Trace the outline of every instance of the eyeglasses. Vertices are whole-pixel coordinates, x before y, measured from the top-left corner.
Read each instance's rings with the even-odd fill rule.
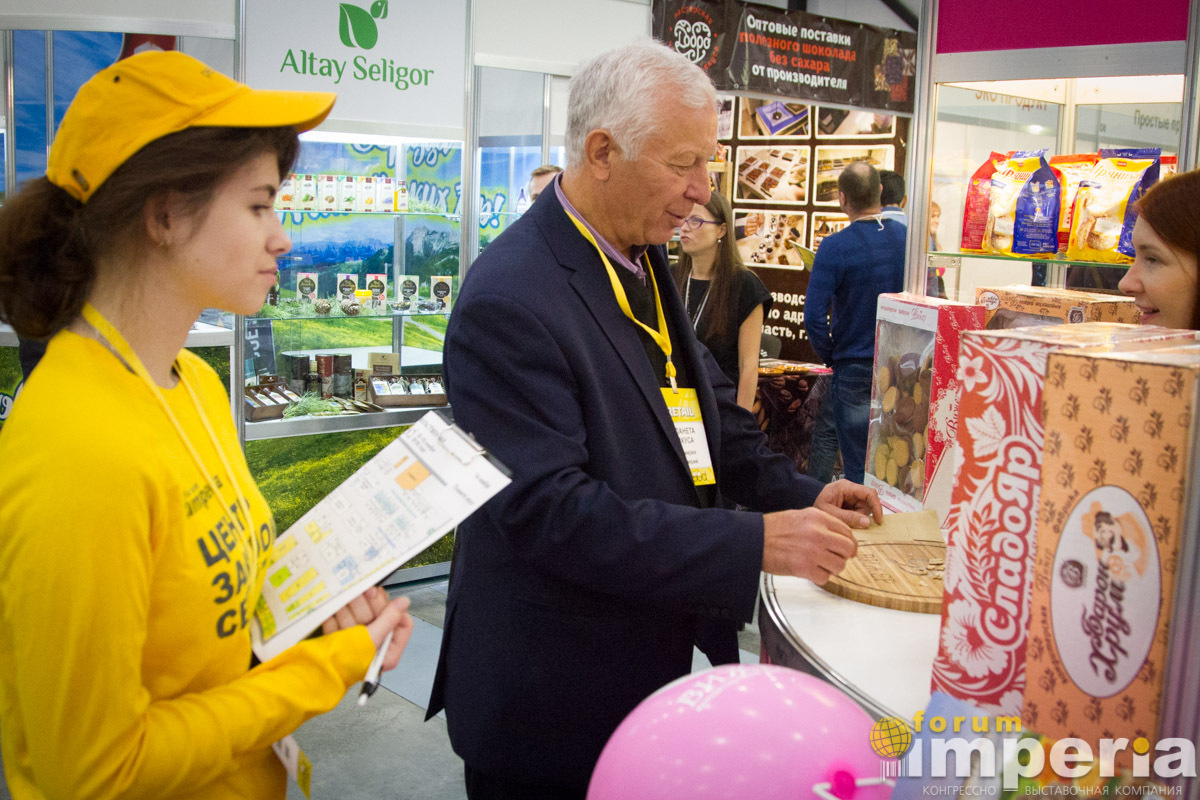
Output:
[[[716,220],[708,220],[698,216],[691,216],[683,220],[680,225],[680,230],[687,230],[699,228],[706,224],[716,225],[721,223]]]

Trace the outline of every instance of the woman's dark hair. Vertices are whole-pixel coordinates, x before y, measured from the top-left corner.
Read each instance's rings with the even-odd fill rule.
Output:
[[[1200,267],[1200,169],[1189,171],[1161,181],[1153,186],[1138,202],[1138,213],[1167,245],[1195,259]],[[1197,280],[1190,329],[1200,330],[1200,280]]]
[[[717,243],[717,252],[705,307],[705,329],[708,337],[718,339],[726,335],[730,314],[729,309],[736,304],[737,298],[732,296],[738,271],[747,269],[736,246],[733,213],[730,203],[723,195],[714,191],[705,207],[716,221],[726,226],[726,233]],[[681,253],[673,272],[677,287],[683,297],[688,277],[692,269],[692,258],[686,253]]]
[[[300,147],[296,131],[291,127],[267,128],[193,127],[155,140],[126,160],[83,205],[44,176],[30,182],[0,210],[0,320],[11,324],[21,337],[46,340],[79,315],[95,281],[97,257],[146,240],[143,211],[147,202],[170,191],[181,197],[188,213],[203,213],[221,181],[262,153],[275,153],[281,177],[289,172]]]

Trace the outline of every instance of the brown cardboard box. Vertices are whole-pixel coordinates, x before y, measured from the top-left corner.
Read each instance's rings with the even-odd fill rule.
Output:
[[[1140,313],[1131,297],[1073,290],[1013,285],[1004,287],[977,287],[976,302],[987,309],[986,328],[999,329],[1061,323],[1098,322],[1116,322],[1134,324],[1140,323]]]
[[[1037,553],[1026,667],[1029,682],[1022,713],[1025,723],[1053,738],[1076,736],[1094,743],[1100,738],[1144,736],[1153,741],[1163,732],[1159,730],[1179,550],[1185,534],[1195,535],[1200,520],[1186,519],[1185,497],[1198,465],[1190,460],[1200,400],[1200,344],[1123,353],[1066,351],[1049,356],[1045,395],[1045,439],[1042,500],[1038,514]]]
[[[1055,431],[1048,419],[1043,427],[1042,411],[1047,358],[1056,352],[1084,347],[1108,350],[1153,346],[1153,342],[1195,342],[1195,332],[1111,323],[1085,323],[993,331],[967,331],[961,337],[959,369],[962,393],[958,408],[956,451],[957,466],[948,514],[942,523],[947,542],[942,631],[932,673],[932,688],[999,714],[1020,714],[1027,682],[1025,668],[1039,499],[1047,484],[1041,462],[1047,431]]]

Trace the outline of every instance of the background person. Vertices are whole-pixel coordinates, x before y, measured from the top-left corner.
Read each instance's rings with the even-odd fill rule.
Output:
[[[805,324],[813,349],[833,371],[832,396],[836,429],[845,477],[856,483],[863,483],[867,441],[878,294],[903,291],[906,235],[906,226],[882,216],[880,203],[881,187],[878,171],[867,162],[857,161],[846,167],[838,177],[839,204],[850,219],[848,227],[823,239],[815,257],[806,300]]]
[[[361,677],[389,630],[395,633],[384,667],[395,666],[412,629],[404,598],[390,603],[378,588],[356,599],[323,626],[329,635],[306,641],[252,670],[249,625],[275,534],[272,517],[245,464],[224,386],[210,368],[182,347],[192,323],[206,306],[252,315],[273,284],[276,259],[291,247],[273,208],[274,194],[298,150],[297,131],[317,125],[331,110],[331,93],[254,92],[181,53],[149,52],[118,62],[86,82],[68,109],[50,152],[47,176],[33,181],[0,211],[0,317],[25,337],[49,340],[46,354],[25,385],[0,438],[0,681],[0,734],[7,781],[14,798],[70,797],[283,798],[286,773],[270,746],[311,717],[332,708]]]
[[[733,385],[695,338],[661,248],[695,207],[709,201],[708,160],[716,148],[716,96],[708,77],[683,56],[647,40],[596,56],[579,69],[571,80],[567,136],[568,166],[534,206],[495,240],[470,269],[447,330],[444,368],[456,420],[512,470],[513,483],[458,527],[445,630],[429,715],[445,707],[451,743],[464,760],[468,797],[584,798],[594,764],[612,731],[644,697],[690,671],[696,619],[750,620],[762,570],[827,580],[856,551],[850,525],[866,526],[868,513],[882,514],[875,493],[842,482],[825,486],[797,474],[789,458],[770,453],[753,416],[736,404]],[[688,458],[667,403],[685,414],[699,410],[703,420],[687,436],[695,454],[703,442],[710,456]],[[770,514],[721,509],[723,498]]]
[[[1197,266],[1200,253],[1200,170],[1193,170],[1161,181],[1153,186],[1138,202],[1138,216],[1133,232],[1135,259],[1118,284],[1122,292],[1133,297],[1142,314],[1142,322],[1167,327],[1200,330],[1200,283]]]
[[[542,192],[550,183],[556,175],[562,172],[562,168],[556,165],[551,164],[547,164],[535,168],[531,173],[529,181],[529,187],[530,203],[536,201]]]
[[[733,216],[729,201],[714,191],[707,204],[694,206],[691,215],[680,225],[680,244],[682,252],[673,271],[675,281],[698,339],[707,347],[723,371],[737,387],[736,396],[738,405],[752,412],[757,383],[759,355],[765,315],[772,303],[771,295],[756,274],[744,265],[730,232]]]
[[[892,170],[879,170],[881,186],[881,213],[884,218],[893,220],[907,226],[908,219],[904,210],[907,201],[906,190],[906,185],[903,177]]]

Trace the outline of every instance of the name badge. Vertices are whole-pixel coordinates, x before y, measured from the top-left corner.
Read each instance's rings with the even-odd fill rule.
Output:
[[[696,389],[680,388],[676,391],[670,388],[663,388],[662,393],[686,458],[695,485],[699,486],[715,484],[715,475],[709,451]]]
[[[305,798],[311,798],[312,763],[301,749],[291,734],[272,744],[273,749],[285,768],[290,779],[292,779],[301,790]]]

